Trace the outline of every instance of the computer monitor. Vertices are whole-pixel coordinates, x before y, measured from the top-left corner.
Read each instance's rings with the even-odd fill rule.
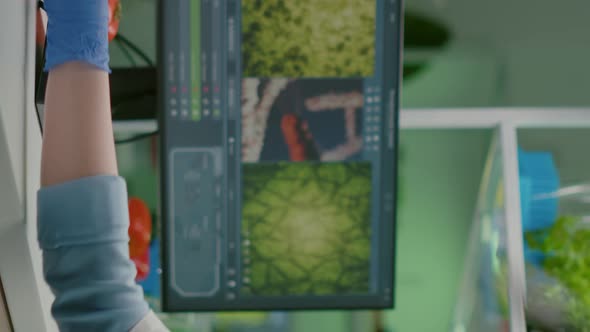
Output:
[[[160,0],[159,30],[161,161],[161,204],[163,223],[163,309],[167,311],[330,309],[391,308],[394,302],[396,179],[402,7],[400,0],[300,0],[294,1],[226,0]]]

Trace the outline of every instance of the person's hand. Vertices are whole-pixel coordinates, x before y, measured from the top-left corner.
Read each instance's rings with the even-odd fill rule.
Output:
[[[44,6],[48,17],[47,34],[47,56],[45,70],[49,71],[53,68],[67,62],[74,61],[81,61],[95,66],[109,73],[108,34],[108,25],[109,13],[108,0],[44,0]]]

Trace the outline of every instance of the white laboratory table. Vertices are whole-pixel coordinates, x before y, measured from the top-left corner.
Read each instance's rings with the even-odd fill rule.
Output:
[[[42,277],[41,253],[36,242],[36,193],[39,187],[41,138],[34,107],[35,35],[35,16],[36,2],[32,0],[3,0],[0,12],[0,278],[4,287],[4,294],[13,328],[16,332],[45,331],[58,331],[56,326],[50,315],[51,294]]]

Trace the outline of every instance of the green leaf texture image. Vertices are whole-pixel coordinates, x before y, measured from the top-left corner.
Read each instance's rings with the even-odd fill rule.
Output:
[[[371,199],[371,164],[364,162],[354,163],[283,163],[244,164],[243,169],[242,246],[242,262],[244,270],[243,294],[269,296],[292,295],[321,295],[365,293],[369,291]]]
[[[376,0],[242,0],[242,52],[244,77],[373,77],[375,61]]]

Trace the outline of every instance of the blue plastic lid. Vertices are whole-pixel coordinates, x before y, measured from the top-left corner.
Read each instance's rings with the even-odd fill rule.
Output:
[[[547,152],[527,152],[519,149],[520,194],[521,199],[522,221],[523,231],[533,231],[547,228],[552,226],[558,217],[558,199],[555,197],[548,197],[538,198],[542,194],[550,194],[556,192],[560,186],[559,176],[551,153]]]
[[[545,152],[529,152],[519,149],[519,161],[520,189],[522,220],[522,226],[523,232],[539,230],[545,229],[551,227],[555,222],[558,216],[558,198],[546,195],[556,192],[560,186],[559,175],[551,153]],[[529,248],[528,244],[524,240],[524,250],[525,260],[530,263],[538,266],[542,265],[546,255],[543,252]],[[538,198],[543,193],[544,197]]]

